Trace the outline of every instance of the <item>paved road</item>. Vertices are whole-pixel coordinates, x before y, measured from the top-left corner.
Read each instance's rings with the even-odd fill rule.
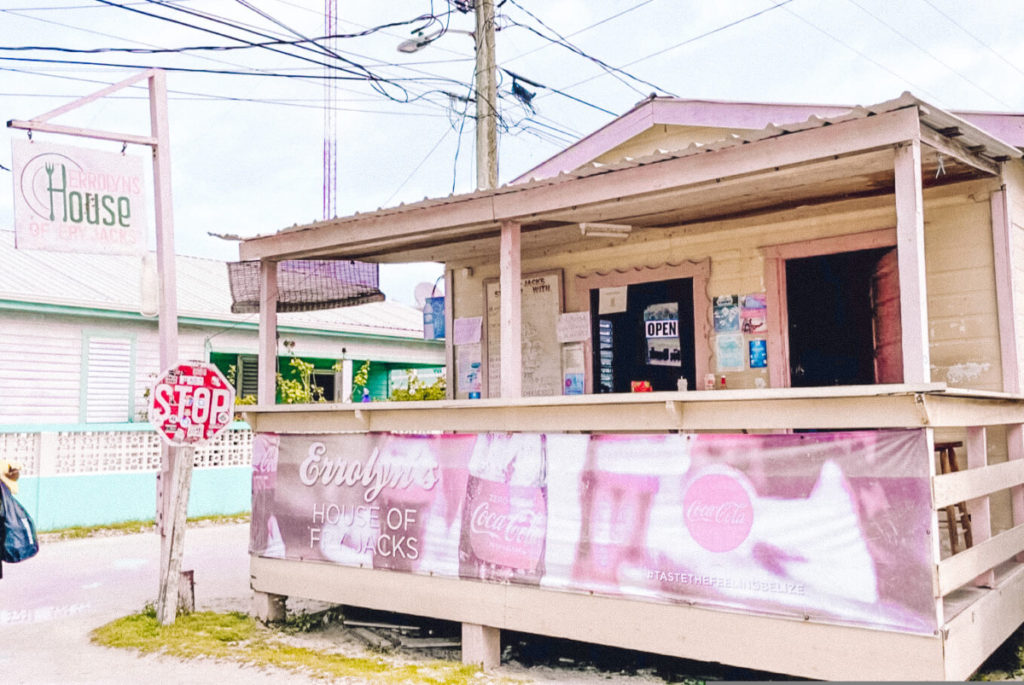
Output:
[[[89,631],[113,619],[141,610],[147,601],[155,601],[159,579],[159,536],[151,533],[45,543],[36,557],[19,564],[4,564],[0,590],[0,682],[7,683],[215,683],[219,685],[271,683],[311,683],[315,681],[282,673],[268,673],[242,666],[201,661],[184,662],[95,646],[89,642]],[[247,542],[248,524],[188,529],[183,568],[194,569],[197,609],[247,610],[249,596]]]

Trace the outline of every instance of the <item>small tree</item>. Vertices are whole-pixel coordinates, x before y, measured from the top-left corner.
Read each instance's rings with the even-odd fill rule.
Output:
[[[352,397],[353,401],[357,401],[361,400],[364,390],[368,387],[370,368],[371,364],[370,360],[365,360],[353,378],[353,390]],[[335,364],[336,370],[340,370],[341,361]]]
[[[326,401],[323,389],[313,382],[314,364],[294,356],[295,341],[284,339],[283,344],[290,356],[289,365],[295,372],[298,378],[285,378],[279,371],[276,375],[278,388],[284,403],[288,404],[322,402]]]
[[[437,378],[432,384],[428,385],[420,379],[414,369],[407,369],[408,381],[406,388],[394,388],[391,393],[390,400],[395,401],[410,401],[441,400],[446,398],[446,382],[443,376]]]

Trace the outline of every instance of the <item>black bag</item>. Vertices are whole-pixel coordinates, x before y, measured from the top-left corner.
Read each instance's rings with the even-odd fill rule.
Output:
[[[6,484],[0,482],[0,504],[2,511],[4,534],[0,551],[0,557],[2,561],[14,563],[22,561],[35,555],[39,549],[34,522],[25,510],[12,495]]]

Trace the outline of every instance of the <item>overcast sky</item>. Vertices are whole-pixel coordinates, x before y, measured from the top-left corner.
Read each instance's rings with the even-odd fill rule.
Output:
[[[365,36],[335,39],[335,60],[310,43],[181,52],[75,52],[108,48],[171,49],[241,46],[242,42],[297,41],[325,36],[323,0],[0,0],[0,114],[4,120],[32,118],[151,66],[234,73],[168,72],[177,252],[223,259],[237,259],[237,244],[209,237],[207,233],[264,234],[323,218],[324,62],[329,62],[337,144],[336,214],[342,215],[473,190],[475,182],[473,105],[467,104],[473,76],[473,15],[444,0],[337,1],[336,34],[358,34],[392,23]],[[505,183],[626,111],[650,93],[700,99],[795,103],[874,104],[908,92],[946,109],[1024,112],[1024,1],[1003,0],[498,0],[497,61],[500,71],[499,177]],[[133,89],[56,120],[61,123],[136,133],[149,131],[145,91]],[[412,284],[436,277],[437,269],[383,270],[383,285],[393,299],[412,302]],[[418,52],[406,55],[396,49],[416,28],[429,37],[449,30]],[[0,170],[8,179],[0,196],[0,228],[13,226],[10,171]],[[35,139],[118,151],[121,145],[37,134]],[[511,71],[524,79],[518,84],[533,94],[532,110],[513,96]],[[10,168],[10,143],[0,144],[0,165]],[[26,132],[4,128],[4,137],[24,137]],[[71,64],[67,61],[123,65],[117,67]]]

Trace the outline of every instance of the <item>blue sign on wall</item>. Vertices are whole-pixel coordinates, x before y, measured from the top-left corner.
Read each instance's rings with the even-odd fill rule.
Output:
[[[445,338],[445,316],[444,297],[432,297],[426,298],[423,311],[424,333],[424,339],[430,340],[441,339]]]

